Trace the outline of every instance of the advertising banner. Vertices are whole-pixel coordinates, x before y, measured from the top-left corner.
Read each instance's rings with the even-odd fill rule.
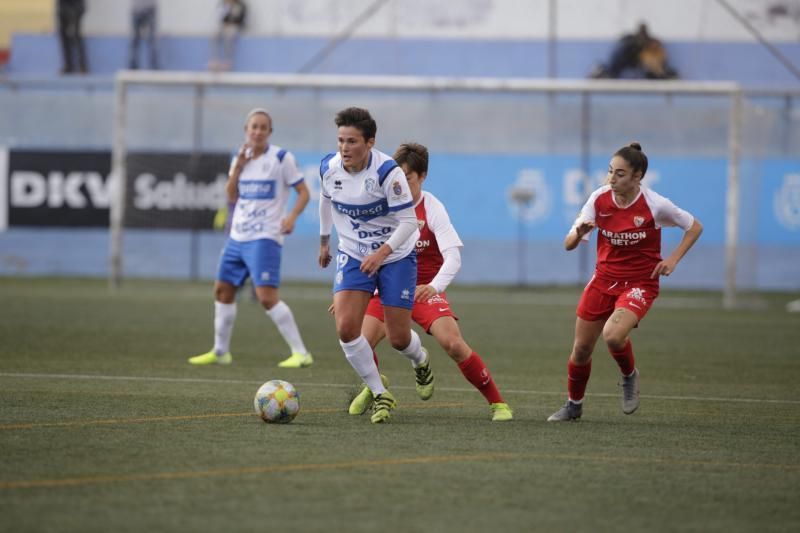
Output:
[[[112,198],[111,153],[107,151],[84,152],[5,150],[0,149],[0,204],[0,230],[5,226],[109,227],[109,208]],[[228,154],[193,154],[133,153],[128,156],[125,227],[185,229],[211,229],[214,215],[225,202],[224,188],[229,160]]]
[[[109,179],[111,161],[110,152],[57,152],[10,150],[7,157],[7,169],[3,176],[8,180],[4,191],[7,195],[7,218],[9,226],[57,226],[80,227],[107,227],[109,223],[108,211],[110,199]]]
[[[230,159],[229,154],[203,154],[199,155],[183,154],[131,153],[127,159],[127,201],[124,226],[136,228],[206,229],[212,229],[214,216],[218,210],[226,205],[225,186]]]

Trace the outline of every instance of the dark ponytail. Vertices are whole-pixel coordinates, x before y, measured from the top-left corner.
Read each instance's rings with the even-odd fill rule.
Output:
[[[635,141],[616,151],[614,155],[615,156],[623,157],[630,166],[634,172],[640,171],[643,179],[645,175],[648,167],[648,159],[646,155],[642,150],[641,144]]]

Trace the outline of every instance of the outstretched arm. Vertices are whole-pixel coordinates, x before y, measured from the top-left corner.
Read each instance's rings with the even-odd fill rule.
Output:
[[[651,278],[656,278],[660,275],[669,276],[675,269],[678,263],[698,239],[703,230],[702,225],[696,218],[692,225],[684,234],[680,242],[676,248],[668,258],[658,263],[651,274]]]
[[[564,242],[565,249],[568,251],[575,249],[578,245],[583,237],[595,228],[595,222],[584,221],[577,225],[567,235]]]

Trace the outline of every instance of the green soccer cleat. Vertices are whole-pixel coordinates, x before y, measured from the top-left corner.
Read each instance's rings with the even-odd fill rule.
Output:
[[[214,364],[227,365],[232,363],[232,354],[228,352],[220,356],[217,355],[214,350],[209,351],[209,352],[189,358],[188,362],[193,365],[207,365]]]
[[[415,373],[416,389],[418,395],[424,402],[433,396],[434,390],[434,376],[430,367],[430,357],[426,349],[423,346],[422,350],[425,354],[425,362],[414,369]]]
[[[278,363],[277,367],[284,368],[304,368],[313,365],[313,358],[311,353],[301,354],[297,353],[293,353],[290,357]]]
[[[351,401],[348,411],[350,415],[361,415],[367,411],[372,406],[374,398],[370,389],[364,383],[362,391]],[[380,376],[384,387],[388,387],[389,383],[388,378],[381,374]]]
[[[511,408],[505,403],[492,403],[490,406],[492,413],[492,421],[509,421],[513,419],[513,412]]]
[[[396,407],[396,401],[392,394],[388,391],[375,396],[373,407],[373,414],[371,417],[371,422],[375,424],[386,422],[390,417],[390,411]]]

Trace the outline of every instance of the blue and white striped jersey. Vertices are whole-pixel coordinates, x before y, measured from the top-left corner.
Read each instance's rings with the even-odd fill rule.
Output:
[[[321,185],[320,194],[331,201],[333,222],[339,239],[339,250],[360,261],[387,241],[399,223],[394,213],[413,206],[412,196],[404,173],[390,156],[372,148],[367,168],[356,174],[351,174],[343,167],[340,154],[330,154],[323,159],[320,168]],[[383,263],[390,263],[408,256],[414,249],[419,232],[415,231],[403,244],[394,249]]]
[[[231,226],[230,237],[237,241],[249,241],[267,238],[282,244],[284,237],[280,232],[280,223],[285,214],[287,203],[292,187],[303,181],[303,177],[298,171],[294,156],[289,152],[275,145],[270,145],[266,152],[246,163],[239,177],[238,190],[239,196],[235,206]]]

